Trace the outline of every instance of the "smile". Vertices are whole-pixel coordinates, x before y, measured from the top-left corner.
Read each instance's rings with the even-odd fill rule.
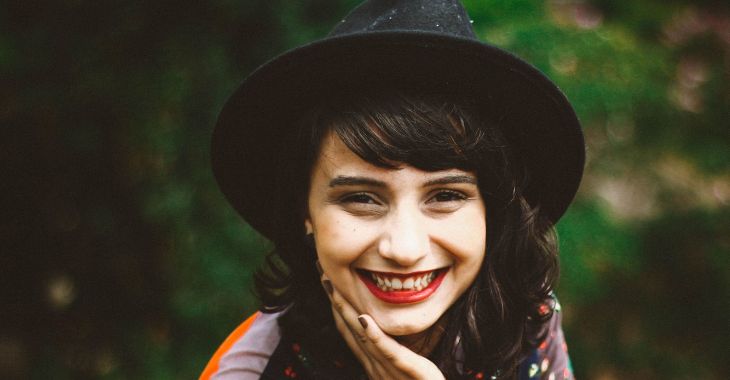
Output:
[[[359,277],[364,283],[374,296],[388,303],[414,303],[424,300],[434,293],[441,283],[449,269],[447,268],[442,268],[436,270],[404,274],[389,273],[369,271],[361,269],[358,270]]]

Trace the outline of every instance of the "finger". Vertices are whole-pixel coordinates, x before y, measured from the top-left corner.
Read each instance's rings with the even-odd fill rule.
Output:
[[[331,283],[327,279],[323,280],[325,288],[332,288],[330,295],[333,310],[336,317],[339,316],[345,328],[349,331],[349,335],[340,329],[341,334],[346,337],[348,336],[353,339],[362,353],[367,359],[378,367],[390,368],[401,359],[399,357],[404,351],[415,356],[416,354],[401,345],[382,331],[372,318],[368,315],[364,314],[360,315],[342,295],[335,289],[331,287]]]
[[[361,331],[359,335],[353,330],[353,325],[347,323],[343,314],[348,314],[356,317],[357,314],[349,304],[332,286],[327,279],[323,281],[330,297],[332,311],[336,327],[347,344],[369,374],[373,373],[374,360],[365,352],[364,343],[365,337]]]
[[[437,366],[412,350],[402,345],[390,336],[383,332],[370,315],[364,314],[358,317],[361,322],[367,341],[366,347],[369,354],[378,362],[378,366],[384,368],[391,376],[401,378],[423,378],[424,374],[428,374],[426,378],[444,378]]]
[[[357,323],[349,323],[347,326],[352,334],[352,338],[357,342],[360,349],[370,362],[370,368],[367,369],[368,374],[375,378],[399,379],[404,375],[409,376],[416,373],[409,370],[407,372],[400,368],[396,368],[393,364],[397,362],[398,348],[411,352],[406,348],[401,346],[400,344],[384,333],[370,316],[365,314],[360,315],[352,314]],[[388,339],[395,345],[396,349],[391,348],[394,346],[385,345],[388,351],[383,352],[381,341],[383,339]],[[345,317],[342,322],[346,322]],[[373,333],[368,334],[369,330]],[[349,314],[348,310],[344,311]],[[380,345],[376,347],[376,343]]]
[[[361,342],[358,338],[356,338],[352,331],[347,325],[340,314],[333,307],[332,309],[336,327],[347,344],[365,368],[365,369],[369,371],[373,364],[373,360],[365,352]]]
[[[359,347],[365,338],[361,331],[358,335],[353,329],[353,323],[348,323],[346,318],[357,318],[357,314],[348,301],[337,292],[332,285],[326,274],[322,274],[321,280],[323,288],[324,288],[330,300],[333,314],[337,327],[343,337],[352,341],[347,343],[354,349],[356,348],[352,346],[357,345],[362,354],[362,347]]]
[[[367,338],[358,320],[359,313],[354,308],[349,301],[338,292],[337,289],[333,289],[330,295],[332,306],[337,313],[341,316],[343,321],[353,335],[359,342],[364,343],[367,339]]]
[[[382,331],[372,318],[372,317],[366,314],[363,314],[357,317],[367,341],[372,348],[372,353],[380,359],[393,364],[398,361],[401,356],[408,353],[414,354],[413,352],[406,348]]]
[[[371,378],[388,378],[392,379],[411,378],[443,378],[442,376],[436,377],[423,377],[424,372],[421,367],[426,367],[426,373],[441,375],[436,366],[429,361],[405,347],[383,332],[369,315],[359,313],[351,304],[331,283],[327,277],[323,275],[323,284],[329,295],[336,326],[350,348],[361,363]]]

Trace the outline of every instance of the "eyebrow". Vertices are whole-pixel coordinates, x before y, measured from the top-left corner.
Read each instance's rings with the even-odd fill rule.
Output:
[[[329,181],[329,187],[344,186],[352,186],[363,185],[370,186],[386,188],[387,186],[385,182],[366,177],[352,176],[339,176]]]
[[[383,188],[387,187],[387,183],[372,178],[356,176],[339,176],[329,181],[329,187],[346,186],[354,186],[363,185]],[[464,183],[477,185],[477,180],[475,177],[467,175],[448,175],[427,181],[423,186],[430,186],[451,184]]]
[[[467,175],[447,175],[445,176],[430,180],[425,183],[425,186],[443,185],[450,184],[464,183],[468,184],[472,184],[477,185],[477,180],[475,177]]]

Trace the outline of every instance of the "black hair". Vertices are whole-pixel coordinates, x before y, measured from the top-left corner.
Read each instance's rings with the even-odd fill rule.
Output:
[[[327,133],[333,132],[361,159],[378,166],[392,168],[404,163],[425,171],[455,168],[475,172],[486,208],[487,242],[485,258],[475,281],[445,314],[449,323],[430,358],[442,369],[447,378],[459,378],[460,368],[491,373],[499,370],[503,378],[514,377],[518,365],[524,357],[541,339],[551,315],[539,312],[540,306],[547,300],[558,276],[558,254],[552,224],[537,205],[528,204],[522,193],[528,179],[520,158],[514,155],[499,126],[498,117],[482,114],[471,100],[385,91],[372,94],[359,94],[328,99],[302,119],[298,134],[293,134],[302,148],[300,166],[286,175],[299,175],[298,181],[308,190],[312,168],[319,154],[321,143]],[[305,346],[313,344],[319,349],[311,351],[312,361],[325,366],[346,347],[334,325],[328,299],[321,286],[315,265],[316,255],[312,242],[304,235],[303,222],[306,215],[306,191],[302,191],[285,209],[289,214],[280,216],[283,232],[274,239],[275,249],[267,258],[265,266],[256,273],[256,289],[266,312],[287,310],[280,320],[283,334]],[[463,350],[463,358],[456,354],[458,344]]]

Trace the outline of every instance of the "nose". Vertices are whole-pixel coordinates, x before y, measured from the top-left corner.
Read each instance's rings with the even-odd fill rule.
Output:
[[[395,262],[400,266],[407,267],[414,265],[429,253],[430,247],[430,242],[429,235],[424,222],[424,215],[417,209],[406,208],[394,210],[388,217],[378,245],[379,254],[384,257]]]

